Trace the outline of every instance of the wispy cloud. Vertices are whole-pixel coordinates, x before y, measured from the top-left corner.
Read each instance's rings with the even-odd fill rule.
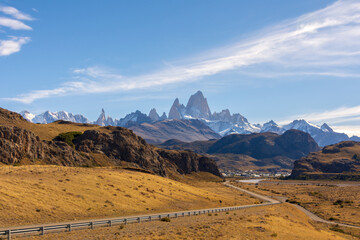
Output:
[[[27,43],[31,40],[30,39],[29,37],[13,37],[7,40],[0,40],[0,56],[6,56],[20,51],[22,45]]]
[[[29,21],[34,20],[30,15],[20,12],[19,10],[13,7],[9,6],[0,6],[0,12],[1,12],[8,15],[12,16],[14,18],[21,20],[25,20]]]
[[[308,72],[320,74],[329,74],[339,72],[344,76],[358,73],[349,73],[345,67],[358,66],[360,60],[360,16],[360,2],[356,0],[340,0],[325,8],[282,23],[259,32],[253,37],[222,48],[207,52],[196,58],[181,64],[173,64],[165,69],[141,76],[125,76],[93,67],[74,70],[77,82],[70,82],[71,88],[68,83],[56,89],[50,90],[32,91],[7,100],[30,103],[38,99],[69,94],[88,93],[99,93],[132,90],[133,89],[151,88],[169,84],[180,83],[199,80],[207,76],[214,75],[226,71],[237,69],[257,64],[270,63],[275,66],[284,66]],[[337,71],[329,72],[325,70],[330,66]]]
[[[25,14],[13,7],[9,6],[4,6],[0,5],[0,13],[4,14],[9,16],[0,16],[0,30],[3,34],[7,32],[2,28],[8,28],[12,30],[31,30],[33,29],[29,26],[22,21],[30,21],[35,20],[29,15]],[[6,56],[20,51],[22,46],[30,41],[30,37],[7,36],[7,39],[0,39],[0,56]]]
[[[325,122],[332,125],[349,125],[348,123],[354,122],[360,120],[360,104],[359,106],[347,107],[343,107],[331,110],[319,112],[311,113],[300,115],[292,116],[285,120],[279,122],[279,124],[286,124],[293,120],[294,119],[305,119],[311,122],[320,124]]]
[[[15,19],[11,19],[6,17],[0,17],[0,26],[6,27],[10,28],[14,30],[31,30],[33,29],[29,26],[20,21]]]

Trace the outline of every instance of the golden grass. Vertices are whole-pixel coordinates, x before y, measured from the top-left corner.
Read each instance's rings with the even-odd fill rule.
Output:
[[[324,219],[328,220],[332,218],[339,222],[360,225],[360,187],[359,183],[351,182],[347,182],[317,181],[273,181],[269,182],[261,182],[257,187],[253,184],[241,184],[237,183],[237,185],[262,194],[270,196],[281,196],[288,197],[289,200],[299,202],[304,207],[310,211],[318,215]],[[341,203],[334,205],[338,200],[342,201]],[[285,184],[283,183],[298,183],[296,184]],[[336,184],[341,184],[341,186],[337,186]]]
[[[66,233],[51,234],[40,237],[35,237],[35,239],[72,239],[76,240],[83,239],[210,239],[294,239],[324,240],[333,239],[352,239],[347,235],[342,234],[329,230],[327,226],[321,225],[314,226],[302,212],[288,204],[265,207],[252,208],[244,210],[232,211],[228,214],[224,213],[219,213],[216,217],[213,213],[211,216],[205,215],[173,219],[169,222],[151,222],[127,225],[123,227],[116,226],[109,228],[100,228],[93,230],[82,230]]]
[[[244,195],[240,196],[240,192],[227,188],[220,183],[209,183],[212,187],[201,188],[154,175],[114,168],[76,168],[45,165],[47,166],[21,166],[17,167],[7,166],[0,167],[0,227],[65,221],[85,219],[111,217],[149,213],[203,208],[245,204],[254,204],[254,199]],[[222,193],[218,189],[223,189]]]
[[[14,126],[27,129],[33,132],[37,135],[43,140],[51,140],[61,133],[73,131],[78,131],[83,132],[87,130],[97,130],[106,131],[106,129],[101,127],[97,125],[88,124],[70,123],[71,122],[60,124],[62,123],[55,122],[48,124],[35,124],[25,121],[6,119],[0,118],[0,125],[7,125]]]

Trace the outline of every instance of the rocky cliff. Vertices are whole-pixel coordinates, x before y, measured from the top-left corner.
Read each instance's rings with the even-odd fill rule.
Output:
[[[320,152],[313,153],[294,162],[294,166],[290,179],[332,179],[355,180],[360,180],[360,143],[352,141],[345,141],[340,143],[324,147]]]

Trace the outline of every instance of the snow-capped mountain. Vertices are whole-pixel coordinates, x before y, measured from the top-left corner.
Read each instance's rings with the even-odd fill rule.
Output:
[[[90,122],[87,118],[80,114],[75,114],[69,113],[64,111],[54,112],[47,111],[41,114],[37,115],[35,115],[27,111],[23,111],[19,113],[24,117],[24,118],[30,122],[37,123],[45,124],[60,120],[75,122],[80,123],[90,123]]]
[[[180,103],[178,98],[176,98],[170,110],[169,115],[169,119],[197,119],[202,121],[214,131],[223,136],[230,134],[237,133],[246,134],[254,132],[259,132],[260,128],[256,127],[256,126],[249,123],[245,117],[238,113],[232,115],[228,109],[223,110],[219,113],[215,112],[212,114],[208,105],[207,99],[206,99],[201,91],[199,91],[192,95],[189,99],[186,107]]]
[[[349,138],[345,133],[338,133],[325,123],[321,127],[304,120],[296,120],[284,126],[280,126],[272,120],[264,124],[252,124],[243,116],[239,113],[231,114],[229,109],[225,109],[220,112],[211,113],[207,100],[201,90],[190,96],[186,106],[180,102],[177,97],[170,109],[168,116],[164,113],[160,117],[155,108],[151,109],[148,115],[138,111],[133,112],[118,120],[105,115],[103,108],[98,119],[91,123],[103,126],[113,126],[130,127],[139,125],[143,123],[148,123],[152,124],[160,121],[176,119],[177,120],[189,120],[196,119],[201,121],[213,131],[221,136],[233,134],[246,134],[262,132],[273,132],[278,134],[282,134],[288,130],[292,129],[296,129],[310,134],[320,146],[324,146],[348,140],[360,141],[360,138],[356,136]],[[38,123],[50,123],[59,120],[63,120],[81,123],[90,123],[86,117],[78,114],[74,115],[63,111],[57,112],[53,112],[47,111],[39,115],[35,115],[27,111],[22,111],[20,114],[26,119],[31,122]]]
[[[32,122],[36,115],[33,114],[26,110],[23,111],[19,113],[24,119],[25,119],[30,122]]]
[[[280,134],[284,133],[286,130],[282,128],[272,120],[262,125],[260,132],[271,132],[275,133]]]

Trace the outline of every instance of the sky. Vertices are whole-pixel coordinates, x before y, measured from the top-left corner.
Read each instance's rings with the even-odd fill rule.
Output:
[[[337,131],[360,135],[360,0],[305,0],[299,1],[277,0],[257,0],[253,1],[231,0],[197,0],[119,1],[81,0],[73,1],[13,0],[0,0],[0,107],[19,112],[25,110],[38,114],[47,110],[54,111],[64,110],[69,112],[82,114],[94,121],[104,107],[106,114],[118,119],[137,109],[147,114],[154,106],[160,114],[167,113],[176,97],[186,105],[189,96],[200,89],[207,99],[212,112],[228,108],[233,113],[241,113],[252,123],[262,123],[272,120],[284,125],[295,119],[304,119],[319,125],[326,122]]]

